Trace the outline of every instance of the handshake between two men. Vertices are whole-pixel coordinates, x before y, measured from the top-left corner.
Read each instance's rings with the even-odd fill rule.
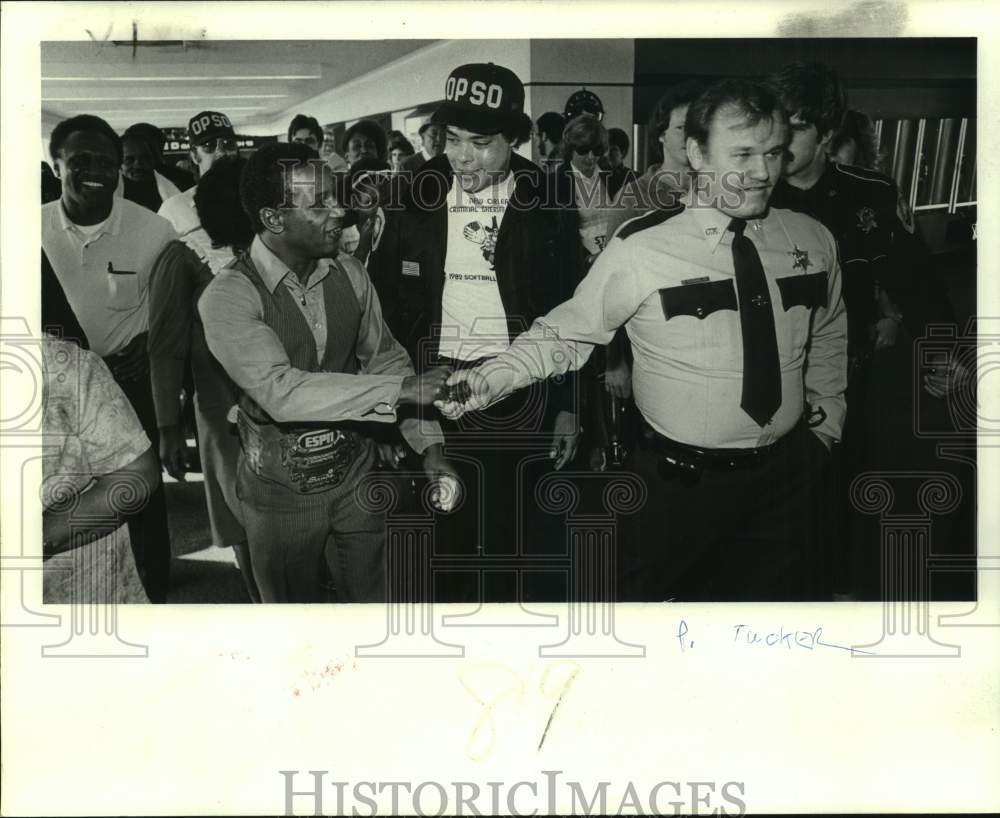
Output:
[[[426,386],[436,385],[436,392],[432,402],[444,418],[454,422],[467,413],[486,409],[527,384],[517,382],[509,364],[502,364],[497,361],[490,361],[475,367],[453,371],[449,368],[443,367],[428,371],[423,377],[431,377]],[[576,413],[564,410],[557,413],[554,421],[549,456],[556,470],[560,469],[574,458],[577,450],[581,430]],[[529,382],[540,379],[537,375],[529,378]]]

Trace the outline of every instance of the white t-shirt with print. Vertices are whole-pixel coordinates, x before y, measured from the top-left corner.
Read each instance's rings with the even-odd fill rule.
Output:
[[[595,255],[601,252],[607,244],[609,220],[607,191],[600,173],[596,171],[593,177],[588,178],[574,168],[571,169],[574,174],[574,190],[580,221],[579,231],[582,243],[589,254]]]
[[[448,196],[448,239],[442,307],[442,328],[438,354],[458,360],[474,360],[499,354],[508,347],[507,318],[496,279],[494,251],[498,234],[514,184],[514,174],[509,175],[499,183],[472,195],[463,191],[456,180]]]

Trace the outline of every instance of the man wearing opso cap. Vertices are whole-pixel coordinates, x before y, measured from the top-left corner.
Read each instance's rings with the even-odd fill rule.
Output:
[[[201,226],[195,208],[196,186],[164,201],[157,213],[171,222],[182,241],[186,244],[217,274],[233,255],[229,249],[213,248],[211,240]],[[238,151],[236,134],[228,117],[220,112],[204,111],[189,119],[188,138],[190,145],[190,158],[198,167],[200,177],[204,175],[219,157],[237,155]]]
[[[411,327],[406,337],[418,368],[438,364],[464,369],[504,352],[512,339],[537,317],[572,294],[579,268],[578,239],[560,224],[553,209],[545,208],[547,175],[536,165],[513,152],[515,147],[531,139],[532,122],[524,111],[524,88],[519,78],[507,68],[490,63],[461,65],[446,79],[445,100],[430,120],[447,128],[445,154],[428,160],[412,179],[406,206],[397,316]],[[469,492],[463,508],[439,529],[440,549],[453,549],[465,557],[479,553],[484,558],[467,574],[449,573],[440,599],[475,599],[479,570],[483,570],[485,600],[506,601],[517,598],[511,571],[524,551],[516,508],[535,506],[527,491],[533,479],[523,460],[550,458],[559,469],[574,457],[579,430],[571,378],[558,386],[541,384],[492,407],[488,424],[447,422],[443,427],[448,451],[458,454],[460,473]],[[529,502],[518,504],[519,489]],[[494,583],[505,569],[504,582]]]
[[[279,143],[264,146],[249,158],[240,178],[240,198],[256,234],[248,252],[241,252],[207,287],[198,304],[209,348],[241,391],[237,413],[241,450],[237,467],[237,492],[242,508],[254,577],[263,602],[323,602],[325,571],[330,572],[339,602],[376,602],[385,598],[385,517],[359,500],[360,484],[375,465],[375,445],[371,436],[376,424],[396,424],[412,447],[423,456],[424,469],[433,482],[439,508],[446,511],[457,497],[448,493],[458,481],[442,454],[438,424],[405,417],[405,410],[432,401],[449,370],[436,368],[417,377],[407,354],[387,329],[374,288],[359,260],[337,251],[345,217],[345,191],[336,187],[333,174],[314,149],[299,144]]]

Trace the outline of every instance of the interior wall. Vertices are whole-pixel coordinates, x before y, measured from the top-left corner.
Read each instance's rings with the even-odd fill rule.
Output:
[[[357,120],[371,114],[411,110],[415,107],[442,99],[447,78],[451,71],[459,65],[476,62],[493,62],[506,66],[523,78],[530,74],[529,40],[450,40],[436,43],[406,56],[368,74],[325,92],[290,109],[276,119],[248,124],[246,132],[256,134],[283,134],[291,118],[299,112],[316,117],[321,123]]]
[[[601,100],[605,110],[604,125],[609,128],[618,126],[631,136],[633,117],[633,87],[635,68],[635,41],[622,39],[568,39],[564,40],[531,40],[531,69],[527,105],[529,114],[536,120],[542,114],[548,111],[564,112],[566,102],[572,93],[584,87],[594,92]],[[538,161],[539,157],[533,152],[533,160]]]

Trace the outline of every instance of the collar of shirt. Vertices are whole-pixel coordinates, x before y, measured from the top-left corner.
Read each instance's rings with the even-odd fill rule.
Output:
[[[94,239],[105,233],[116,236],[120,233],[122,217],[122,198],[114,197],[110,215],[104,222],[103,228],[94,235],[87,238]],[[62,229],[77,235],[82,235],[75,223],[71,221],[61,203],[58,210]]]
[[[250,258],[271,293],[273,293],[279,283],[289,277],[293,288],[310,289],[321,282],[328,274],[331,261],[327,259],[318,260],[314,269],[305,285],[301,285],[299,277],[276,255],[266,246],[258,235],[253,240],[250,250]]]
[[[570,170],[574,175],[578,194],[581,188],[585,188],[589,192],[604,184],[603,171],[599,169],[595,169],[593,176],[589,177],[586,176],[576,168],[570,165]]]
[[[723,237],[726,233],[733,217],[726,214],[712,207],[705,206],[699,207],[690,205],[691,198],[689,194],[681,198],[687,209],[700,229],[709,247],[709,252],[715,252]],[[747,220],[752,225],[758,225],[760,220]]]

